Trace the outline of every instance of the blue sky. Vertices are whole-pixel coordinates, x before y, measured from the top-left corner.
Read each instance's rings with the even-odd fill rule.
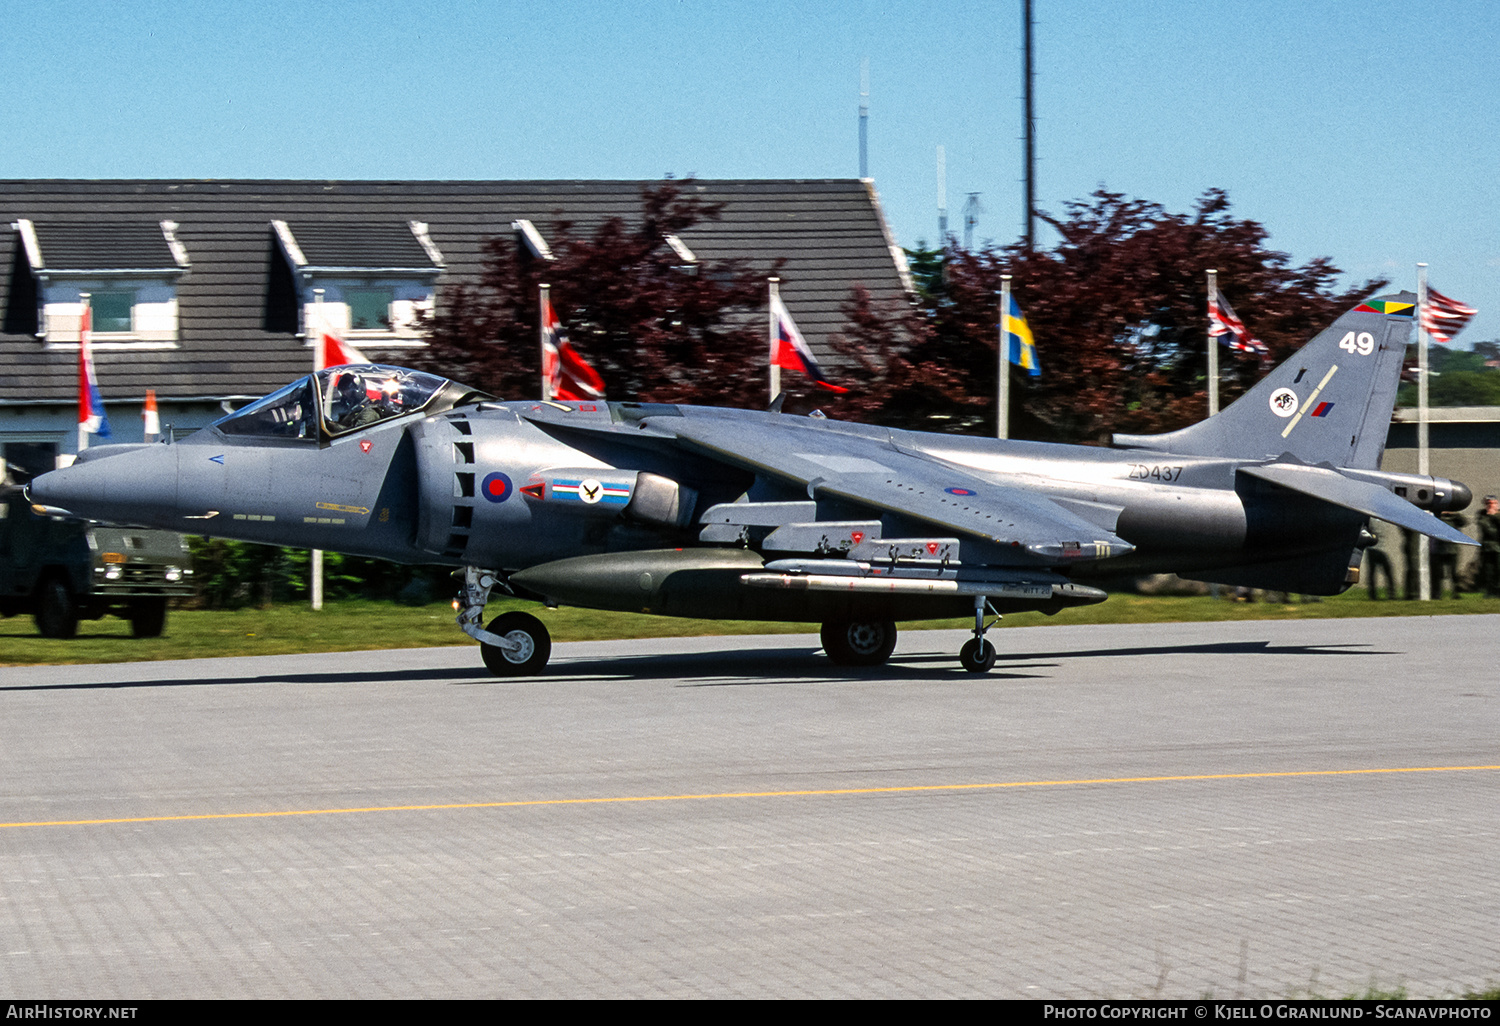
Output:
[[[711,178],[855,177],[860,58],[870,59],[870,168],[897,239],[905,246],[936,237],[935,146],[946,147],[950,227],[959,232],[965,194],[981,193],[977,240],[1013,241],[1021,229],[1020,0],[930,3],[626,0],[617,2],[225,3],[5,1],[0,47],[0,177],[648,178],[670,173]],[[1039,205],[1051,211],[1102,186],[1184,211],[1208,187],[1227,188],[1238,216],[1260,220],[1295,261],[1328,255],[1355,281],[1381,275],[1414,289],[1416,260],[1428,260],[1436,287],[1481,309],[1461,342],[1500,337],[1500,6],[1486,0],[1413,2],[1036,0]]]

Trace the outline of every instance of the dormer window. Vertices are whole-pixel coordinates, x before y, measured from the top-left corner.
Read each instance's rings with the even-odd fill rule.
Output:
[[[299,332],[313,345],[319,333],[326,332],[378,349],[424,346],[419,324],[422,315],[432,312],[436,282],[443,269],[443,259],[422,221],[386,224],[313,223],[272,221],[279,256],[284,259],[295,287]]]
[[[395,303],[396,290],[392,288],[351,288],[344,291],[349,313],[349,327],[351,332],[387,332],[392,330],[392,309]]]
[[[14,223],[35,285],[35,320],[32,329],[50,348],[77,348],[85,295],[91,308],[94,342],[97,348],[134,349],[176,348],[178,337],[177,283],[190,267],[186,251],[176,236],[177,223],[169,221],[103,226],[91,224],[20,221]]]
[[[138,294],[133,290],[98,290],[91,293],[92,329],[96,335],[115,334],[130,334],[134,329],[134,310]]]

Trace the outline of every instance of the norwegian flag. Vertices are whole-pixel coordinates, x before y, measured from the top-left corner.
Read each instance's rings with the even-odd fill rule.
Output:
[[[776,321],[776,332],[771,341],[770,361],[772,366],[797,370],[811,378],[820,387],[839,393],[848,392],[847,388],[832,384],[827,378],[815,358],[810,347],[801,334],[780,297],[777,293],[771,300],[771,311]]]
[[[356,348],[328,332],[323,332],[315,353],[315,371],[331,367],[349,364],[367,364],[372,362]]]
[[[542,300],[542,339],[543,373],[546,384],[544,398],[579,401],[604,399],[605,384],[596,370],[578,355],[563,331],[550,302],[550,293],[544,292]]]
[[[1268,354],[1269,350],[1263,343],[1253,337],[1225,298],[1222,293],[1216,292],[1214,298],[1209,304],[1208,313],[1210,325],[1209,334],[1231,349],[1237,351],[1257,354],[1263,356]]]
[[[85,304],[80,325],[80,340],[78,364],[78,423],[80,431],[80,447],[85,432],[107,438],[111,437],[111,431],[98,386],[92,354],[91,341],[91,309]]]
[[[1426,291],[1427,300],[1420,313],[1420,323],[1434,341],[1447,344],[1477,313],[1476,309],[1443,295],[1429,286]]]

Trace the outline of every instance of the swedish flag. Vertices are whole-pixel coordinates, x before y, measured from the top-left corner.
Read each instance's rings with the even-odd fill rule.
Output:
[[[1011,295],[1009,309],[1004,316],[1003,335],[1006,340],[1010,362],[1025,369],[1030,377],[1038,377],[1041,373],[1031,330],[1014,297]]]

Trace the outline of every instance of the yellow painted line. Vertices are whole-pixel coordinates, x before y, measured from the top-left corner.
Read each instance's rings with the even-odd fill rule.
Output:
[[[1295,416],[1282,433],[1282,437],[1286,438],[1294,427],[1299,423],[1305,413],[1312,407],[1318,396],[1334,375],[1339,368],[1335,363],[1323,378],[1317,387],[1309,396],[1306,402],[1302,404]]]
[[[542,799],[440,804],[152,816],[120,818],[0,823],[0,829],[15,828],[99,825],[206,820],[256,819],[281,817],[555,806],[761,798],[813,797],[925,792],[945,792],[1095,785],[1109,785],[1258,779],[1494,771],[1500,770],[1500,765],[1478,765],[1470,766],[1449,766],[1289,771],[1031,781],[1021,781],[828,789]]]

